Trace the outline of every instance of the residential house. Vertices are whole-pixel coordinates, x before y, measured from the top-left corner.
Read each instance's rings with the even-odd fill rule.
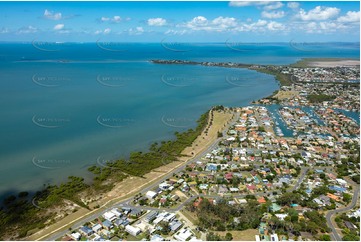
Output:
[[[141,231],[138,227],[134,227],[130,225],[127,225],[125,228],[126,231],[130,234],[134,236],[136,236],[141,233]]]

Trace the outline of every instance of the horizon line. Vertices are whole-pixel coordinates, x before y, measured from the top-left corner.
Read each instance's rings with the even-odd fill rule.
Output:
[[[360,41],[321,41],[295,41],[289,40],[291,41],[281,41],[259,42],[248,42],[234,41],[230,42],[226,41],[221,42],[217,41],[213,42],[198,42],[178,41],[174,41],[164,42],[163,43],[179,43],[179,44],[183,43],[196,44],[223,44],[227,43],[236,44],[262,44],[283,43],[360,43]],[[3,43],[15,43],[30,44],[36,42],[40,42],[57,43],[61,44],[66,43],[77,43],[81,44],[86,43],[97,43],[101,42],[112,43],[126,43],[143,44],[162,43],[161,41],[152,41],[148,42],[136,41],[123,41],[125,42],[117,41],[113,41],[109,40],[105,41],[98,41],[100,40],[94,41],[59,41],[37,40],[27,40],[23,41],[19,40],[10,41],[4,40],[0,40],[0,44]]]

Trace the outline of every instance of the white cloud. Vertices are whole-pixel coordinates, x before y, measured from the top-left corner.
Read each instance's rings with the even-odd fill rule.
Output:
[[[352,26],[344,25],[346,24],[336,21],[323,21],[319,22],[311,21],[311,22],[299,24],[292,27],[294,29],[298,28],[297,29],[305,31],[306,33],[310,33],[323,34],[339,32],[346,33],[345,31],[350,31],[352,28]]]
[[[340,9],[333,7],[326,7],[318,6],[314,8],[307,12],[303,9],[300,9],[298,16],[301,20],[307,21],[314,20],[318,21],[323,20],[327,20],[335,17],[339,14],[340,10]]]
[[[147,22],[149,26],[163,26],[167,24],[167,23],[166,19],[160,18],[149,18]]]
[[[349,23],[357,22],[358,24],[360,21],[360,11],[356,12],[357,11],[348,11],[345,16],[340,16],[337,20],[338,22]]]
[[[56,25],[55,25],[53,29],[56,30],[62,30],[64,28],[64,24],[58,24]]]
[[[168,30],[163,34],[170,35],[183,35],[189,32],[186,30],[174,30],[170,29]]]
[[[107,34],[111,33],[111,29],[109,28],[107,28],[103,30],[97,30],[93,33],[97,35],[102,34],[106,35]]]
[[[256,6],[265,8],[263,9],[265,10],[274,10],[282,7],[284,5],[280,2],[270,1],[231,1],[228,6],[237,7]]]
[[[212,24],[221,28],[224,29],[235,27],[237,26],[237,22],[235,18],[229,17],[223,17],[221,16],[217,18],[213,20],[212,19]]]
[[[145,32],[143,28],[141,27],[135,27],[137,28],[132,29],[134,28],[130,28],[128,31],[129,34],[132,35],[140,35],[144,33]]]
[[[306,32],[308,33],[312,33],[316,31],[317,31],[318,27],[317,28],[317,23],[315,22],[310,22],[306,24]]]
[[[229,4],[229,6],[238,7],[251,6],[253,6],[266,5],[271,3],[267,1],[231,1]]]
[[[206,18],[202,16],[198,16],[194,18],[189,22],[188,21],[188,26],[193,27],[200,27],[205,26],[209,23],[208,22],[207,18]]]
[[[122,18],[119,16],[114,16],[110,18],[108,17],[101,17],[100,20],[102,22],[106,22],[111,21],[109,22],[117,23],[121,22]]]
[[[268,22],[266,20],[262,20],[260,19],[256,22],[252,22],[254,23],[240,25],[238,28],[239,31],[248,31],[261,32],[265,31],[265,26],[266,26]]]
[[[103,32],[104,34],[108,34],[112,31],[111,30],[110,28],[106,28]]]
[[[111,20],[112,22],[119,23],[121,21],[121,17],[119,16],[114,16]]]
[[[285,12],[283,11],[275,11],[269,12],[263,11],[261,14],[261,15],[263,18],[267,18],[272,19],[281,18],[285,16]]]
[[[18,31],[19,34],[23,34],[34,33],[38,32],[38,29],[37,28],[30,25],[29,26],[20,28]]]
[[[279,31],[284,30],[286,29],[285,25],[284,25],[281,23],[273,21],[269,22],[267,25],[267,29],[271,31]]]
[[[287,5],[288,8],[294,9],[298,9],[300,5],[298,2],[288,2]]]
[[[272,10],[278,9],[284,6],[283,5],[281,2],[280,2],[270,2],[270,4],[265,6],[264,9],[265,10],[269,10],[267,11]]]
[[[220,16],[212,20],[208,20],[208,19],[202,16],[198,16],[183,24],[178,25],[177,27],[185,27],[194,30],[214,31],[221,32],[234,29],[236,28],[238,24],[236,19],[232,17],[224,17]]]
[[[48,19],[55,20],[60,20],[62,18],[62,14],[59,12],[60,13],[55,13],[52,11],[48,11],[50,10],[45,9],[44,13],[44,17]]]

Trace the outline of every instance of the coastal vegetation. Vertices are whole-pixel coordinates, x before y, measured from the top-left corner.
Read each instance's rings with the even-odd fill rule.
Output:
[[[248,68],[248,69],[257,71],[262,73],[269,74],[275,76],[276,80],[278,80],[281,86],[288,86],[292,84],[292,75],[281,73],[278,69],[273,66],[263,65],[256,65],[240,63],[219,62],[197,62],[193,61],[177,60],[151,60],[152,63],[159,64],[174,64],[193,65],[214,66],[220,67],[233,68]]]
[[[138,176],[142,176],[154,169],[171,162],[176,161],[186,147],[190,146],[193,142],[204,130],[207,131],[209,115],[211,112],[210,125],[212,121],[213,109],[201,115],[197,122],[196,129],[190,129],[184,132],[175,132],[175,140],[163,141],[159,144],[154,142],[150,147],[148,152],[134,152],[130,154],[129,160],[120,159],[115,161],[110,161],[101,165],[91,166],[88,170],[95,175],[90,185],[85,183],[84,178],[72,176],[69,177],[67,182],[62,183],[59,185],[48,185],[41,191],[36,192],[31,198],[26,191],[20,193],[17,197],[12,195],[4,199],[2,207],[0,207],[0,239],[4,240],[10,238],[16,239],[28,236],[30,231],[41,229],[47,225],[52,223],[56,214],[52,209],[58,206],[63,206],[65,201],[70,201],[82,207],[89,209],[87,205],[81,199],[80,193],[90,190],[98,192],[103,192],[111,190],[116,182],[121,181],[129,175]]]
[[[337,96],[333,96],[324,94],[309,94],[307,97],[310,102],[313,103],[317,103],[325,101],[331,101],[335,99],[336,97]]]
[[[275,79],[279,81],[280,86],[290,86],[292,83],[292,75],[286,74],[281,73],[280,71],[270,66],[260,66],[262,67],[254,68],[249,68],[259,72],[272,75],[276,78]]]
[[[160,144],[156,142],[151,145],[149,151],[145,153],[141,152],[132,152],[130,155],[129,160],[121,159],[111,162],[107,163],[107,166],[111,168],[106,172],[110,172],[113,170],[117,170],[130,175],[137,176],[142,176],[154,169],[171,162],[176,161],[186,147],[191,146],[194,141],[202,132],[206,128],[208,121],[208,112],[204,113],[197,121],[198,126],[194,129],[189,129],[183,133],[175,132],[176,139],[168,141],[162,141]],[[98,172],[103,169],[93,166],[88,169],[93,172]]]

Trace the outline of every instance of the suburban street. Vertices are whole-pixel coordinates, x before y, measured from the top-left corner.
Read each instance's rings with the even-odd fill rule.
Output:
[[[80,219],[71,225],[72,228],[76,228],[101,216],[104,212],[116,207],[123,206],[131,207],[130,203],[133,199],[132,197],[123,200],[117,203],[110,206],[105,206],[93,214]],[[159,179],[159,183],[160,182],[169,178],[172,177],[173,173],[177,173],[184,169],[186,165],[190,163],[198,160],[214,149],[222,138],[218,138],[202,152],[185,162],[180,166]],[[66,226],[60,230],[41,237],[39,240],[55,240],[67,233],[70,226]],[[234,117],[226,126],[223,130],[223,135],[225,135],[230,125],[232,125],[239,117],[239,113],[235,113]],[[154,183],[150,183],[152,184],[146,186],[138,191],[137,193],[144,193],[154,187]],[[170,212],[174,211],[178,211],[183,208],[184,204],[188,201],[193,200],[191,199],[195,197],[189,197],[182,205],[177,208],[173,210],[169,210]],[[157,208],[152,208],[151,210],[157,210]],[[143,210],[147,208],[142,207]],[[163,211],[164,209],[160,209]]]
[[[101,216],[105,212],[117,207],[127,207],[132,209],[135,208],[144,210],[157,211],[161,212],[165,211],[173,213],[178,212],[184,208],[184,206],[199,196],[216,199],[222,197],[219,195],[195,194],[181,201],[181,203],[177,207],[167,208],[144,206],[135,205],[131,204],[133,200],[133,196],[124,199],[111,205],[104,205],[97,211],[90,215],[80,219],[74,223],[68,224],[60,229],[39,239],[55,240],[63,236],[68,232],[70,227],[74,229]],[[143,194],[150,190],[159,183],[172,177],[174,173],[177,173],[183,170],[189,163],[197,161],[217,147],[219,142],[223,138],[217,138],[212,144],[207,147],[201,152],[170,172],[160,178],[155,182],[151,182],[136,192]],[[354,192],[352,202],[346,207],[327,212],[326,217],[328,226],[332,229],[331,238],[338,241],[341,239],[334,226],[331,221],[331,218],[334,214],[347,211],[355,207],[359,194],[359,185],[352,183]],[[299,189],[310,168],[302,165],[300,173],[296,181],[285,190],[288,192],[292,192]],[[271,195],[274,191],[279,192],[280,189],[277,190],[267,191],[252,193],[232,195],[233,198],[244,198],[248,195],[261,196]],[[223,136],[225,136],[229,127],[239,118],[239,114],[235,113],[235,117],[229,122],[223,130]],[[319,167],[327,170],[329,167]],[[318,167],[312,167],[315,169]]]
[[[336,213],[340,213],[348,211],[354,208],[356,205],[359,198],[360,192],[360,185],[357,184],[352,182],[348,181],[349,183],[353,188],[353,195],[351,203],[347,206],[343,208],[338,209],[331,211],[330,211],[326,214],[326,218],[328,226],[332,229],[331,237],[333,241],[342,241],[342,239],[339,235],[337,231],[337,230],[332,222],[332,216],[338,214]]]

